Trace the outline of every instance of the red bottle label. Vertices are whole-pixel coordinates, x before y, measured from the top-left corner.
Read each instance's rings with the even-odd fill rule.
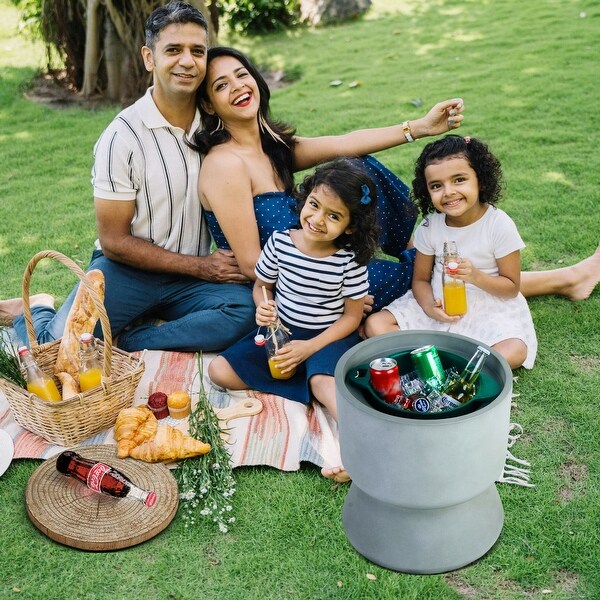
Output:
[[[91,467],[89,472],[87,476],[87,486],[92,490],[97,492],[101,492],[101,484],[104,476],[107,472],[111,470],[111,467],[105,464],[101,463],[96,463]]]

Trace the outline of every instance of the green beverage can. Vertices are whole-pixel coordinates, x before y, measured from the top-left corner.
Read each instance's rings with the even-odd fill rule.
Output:
[[[427,345],[416,349],[411,352],[411,359],[420,378],[425,382],[435,389],[439,390],[442,386],[446,378],[445,372],[443,367],[436,347],[432,345]]]

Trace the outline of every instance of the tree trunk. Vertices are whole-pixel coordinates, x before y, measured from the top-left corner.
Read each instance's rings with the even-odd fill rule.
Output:
[[[84,73],[82,87],[80,93],[85,97],[89,97],[97,91],[100,44],[100,36],[101,38],[99,12],[100,0],[87,0],[86,23],[86,36],[84,66]]]
[[[105,22],[104,51],[107,81],[106,92],[107,98],[113,101],[121,101],[122,66],[124,58],[124,49],[111,20],[106,17]]]

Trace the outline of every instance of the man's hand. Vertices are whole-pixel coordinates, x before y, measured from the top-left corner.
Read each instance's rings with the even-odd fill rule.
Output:
[[[198,271],[196,275],[198,278],[217,283],[245,283],[249,281],[247,277],[241,273],[237,262],[232,251],[223,249],[219,249],[209,255],[202,257],[198,257],[199,265]]]

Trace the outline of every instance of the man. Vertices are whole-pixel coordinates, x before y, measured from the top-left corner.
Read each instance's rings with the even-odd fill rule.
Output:
[[[207,24],[199,10],[183,2],[172,2],[154,10],[146,22],[146,44],[142,49],[144,64],[153,77],[153,84],[142,98],[119,114],[101,135],[95,147],[92,177],[97,226],[99,238],[89,268],[103,270],[106,283],[105,304],[113,335],[118,337],[118,346],[124,350],[157,349],[187,351],[224,349],[254,327],[254,306],[246,278],[241,274],[232,252],[220,250],[210,254],[210,236],[203,217],[197,189],[200,156],[185,143],[201,124],[196,104],[196,92],[206,72]],[[61,337],[75,290],[56,314],[44,297],[31,306],[35,329],[41,343]],[[22,315],[14,319],[14,328],[23,340],[27,339]],[[102,336],[98,325],[95,335]]]

